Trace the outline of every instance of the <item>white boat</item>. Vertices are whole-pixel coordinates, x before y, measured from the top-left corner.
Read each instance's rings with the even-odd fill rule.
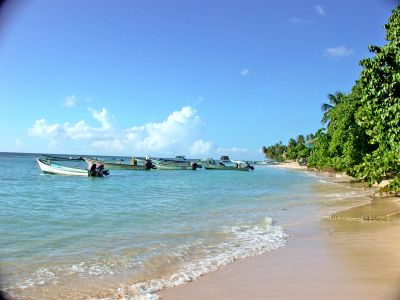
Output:
[[[63,166],[56,164],[48,160],[37,158],[37,163],[38,161],[39,166],[43,173],[52,174],[64,175],[71,176],[80,176],[86,177],[90,176],[88,170]]]
[[[240,162],[240,163],[229,161],[229,164],[225,159],[225,163],[221,161],[218,162],[210,158],[209,159],[203,160],[202,161],[202,166],[207,170],[228,170],[241,171],[245,171],[254,170],[254,167],[249,164],[250,163],[244,162]]]
[[[54,163],[49,160],[38,158],[37,159],[38,164],[43,173],[50,174],[62,175],[71,176],[94,177],[102,177],[110,174],[109,173],[108,170],[104,170],[104,166],[100,165],[100,166],[93,165],[91,169],[89,170],[84,169],[80,168],[76,168],[59,165]]]

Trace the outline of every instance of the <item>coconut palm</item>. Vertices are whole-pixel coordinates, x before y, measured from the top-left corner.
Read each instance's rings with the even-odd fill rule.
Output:
[[[341,92],[337,92],[334,94],[328,94],[329,103],[323,103],[321,107],[321,110],[324,112],[322,120],[321,119],[322,124],[324,124],[330,121],[330,113],[331,109],[340,103],[344,99],[345,95],[345,94]]]

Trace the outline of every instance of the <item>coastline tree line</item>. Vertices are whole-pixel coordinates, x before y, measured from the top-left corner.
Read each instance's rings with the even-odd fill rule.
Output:
[[[359,78],[349,93],[338,92],[328,95],[329,103],[322,104],[323,117],[321,122],[327,126],[308,136],[299,135],[296,139],[290,139],[287,145],[281,143],[261,148],[266,157],[277,161],[294,160],[306,163],[309,168],[344,172],[351,176],[364,181],[370,186],[385,179],[390,179],[390,183],[381,190],[385,192],[400,193],[400,5],[393,12],[388,22],[385,26],[387,44],[381,47],[377,46],[369,46],[372,57],[362,59],[359,63],[362,68]]]

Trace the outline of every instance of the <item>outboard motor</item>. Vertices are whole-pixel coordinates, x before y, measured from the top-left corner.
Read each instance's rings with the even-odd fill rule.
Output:
[[[96,165],[94,162],[90,167],[89,172],[89,176],[96,176]]]
[[[254,166],[250,165],[247,161],[246,163],[246,166],[250,168],[248,169],[254,170]]]
[[[109,175],[109,171],[104,169],[104,165],[102,164],[101,163],[98,167],[95,163],[91,165],[89,171],[89,176],[94,177],[101,177]]]
[[[104,164],[100,164],[96,169],[96,175],[100,177],[109,175],[109,171],[104,169]]]
[[[150,159],[146,159],[144,162],[144,166],[145,166],[147,170],[154,169],[156,169],[156,167],[152,162]]]
[[[192,170],[196,170],[198,168],[198,164],[195,162],[191,162],[191,164]]]

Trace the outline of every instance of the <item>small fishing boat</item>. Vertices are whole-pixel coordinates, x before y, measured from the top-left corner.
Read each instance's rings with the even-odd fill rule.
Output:
[[[72,176],[93,177],[103,177],[104,175],[108,175],[108,171],[103,169],[104,168],[97,168],[99,169],[94,168],[90,171],[85,169],[70,167],[59,165],[54,163],[49,160],[42,159],[37,157],[37,161],[42,172],[48,174],[52,174]]]
[[[254,170],[254,167],[249,164],[250,163],[244,162],[229,164],[229,165],[221,161],[217,162],[210,158],[206,160],[201,161],[203,166],[206,170],[228,170],[241,171],[245,171]]]
[[[224,155],[220,157],[220,161],[223,163],[230,163],[231,161],[229,157],[230,156],[226,156]]]
[[[83,161],[83,157],[77,157],[67,156],[69,157],[63,156],[54,156],[45,154],[41,154],[46,160],[59,161],[71,161],[69,160],[76,161]]]
[[[125,163],[121,162],[113,162],[105,161],[89,158],[84,158],[84,160],[88,165],[99,164],[103,164],[106,169],[113,170],[148,170],[153,169],[156,167],[152,164],[151,160],[144,160],[144,161],[143,165],[135,164],[135,159],[132,159],[130,164]]]
[[[186,165],[170,164],[156,163],[156,168],[160,170],[197,170],[195,169],[200,168],[203,166],[196,164],[198,163],[190,163]]]
[[[202,168],[202,166],[196,162],[188,160],[183,156],[176,156],[175,159],[163,158],[156,159],[155,162],[157,169],[164,170],[195,170],[198,168]]]

